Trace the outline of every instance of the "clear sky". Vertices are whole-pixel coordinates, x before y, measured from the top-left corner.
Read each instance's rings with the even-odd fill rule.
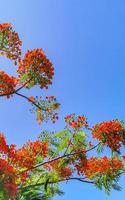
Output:
[[[39,127],[35,120],[35,116],[29,112],[30,106],[25,100],[15,97],[9,100],[2,98],[0,100],[0,131],[5,133],[9,143],[16,143],[21,146],[27,139],[36,139],[41,130],[47,129],[57,131],[63,129],[64,125],[63,117],[67,114],[74,113],[87,115],[90,125],[102,121],[117,118],[125,120],[125,33],[125,0],[37,0],[0,0],[0,22],[12,22],[16,31],[20,33],[20,37],[23,42],[23,54],[28,49],[42,47],[55,66],[55,75],[52,86],[47,91],[36,88],[31,91],[23,93],[30,95],[55,95],[62,105],[60,112],[60,118],[56,125],[49,123]],[[125,195],[125,188],[120,192],[112,192],[111,197],[106,197],[103,192],[98,190],[90,185],[84,184],[77,182],[69,182],[71,183],[61,185],[66,193],[63,197],[54,198],[54,200],[91,200],[123,200]],[[17,69],[7,59],[1,58],[0,69],[5,70],[11,74]],[[125,186],[125,175],[121,180],[121,184]]]

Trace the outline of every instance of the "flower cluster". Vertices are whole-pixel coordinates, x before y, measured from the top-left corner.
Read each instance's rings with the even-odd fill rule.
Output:
[[[54,73],[54,69],[51,62],[50,61],[46,56],[42,49],[34,49],[32,50],[27,52],[24,57],[21,61],[19,67],[17,71],[19,73],[20,79],[22,83],[27,81],[30,80],[32,80],[28,83],[27,83],[26,87],[29,88],[35,85],[40,85],[40,88],[48,88],[48,85],[51,84],[52,84],[52,80]]]
[[[38,141],[32,142],[30,141],[28,142],[21,148],[16,151],[14,157],[13,156],[12,162],[17,166],[19,166],[23,168],[30,168],[34,165],[35,165],[37,161],[37,157],[40,156],[42,159],[47,156],[48,150],[48,143],[46,142]]]
[[[1,132],[0,135],[0,154],[6,154],[7,154],[9,149],[4,136]],[[0,156],[1,158],[1,155]]]
[[[76,155],[75,162],[77,159],[77,163],[74,163],[74,168],[78,175],[84,174],[83,173],[83,169],[85,169],[87,164],[87,159],[85,153],[80,154],[82,153],[80,153]]]
[[[70,166],[69,165],[63,166],[61,165],[61,161],[63,160],[59,159],[57,160],[56,160],[52,162],[51,163],[44,166],[44,168],[49,169],[47,170],[52,171],[56,173],[61,178],[67,178],[71,176],[73,172]]]
[[[34,106],[32,110],[32,111],[36,113],[36,118],[38,123],[40,124],[44,121],[46,121],[46,122],[50,119],[54,124],[58,118],[58,113],[55,111],[60,108],[60,104],[57,101],[56,97],[52,96],[46,96],[45,99],[40,98],[36,97],[36,98],[32,96],[31,95],[28,99],[29,103],[30,101]]]
[[[84,116],[77,116],[74,114],[70,114],[72,115],[67,115],[65,118],[65,122],[67,123],[69,127],[77,129],[81,128],[86,127],[88,126],[86,117]]]
[[[11,27],[12,26],[11,23],[3,23],[1,24],[0,25],[0,30],[3,31]]]
[[[16,149],[16,145],[13,144],[9,145],[8,145],[4,136],[1,132],[0,134],[0,169],[1,179],[1,183],[3,186],[8,195],[12,198],[16,195],[17,191],[17,184],[21,184],[26,182],[26,181],[30,176],[31,175],[27,172],[25,172],[25,169],[28,169],[33,167],[38,162],[37,158],[39,157],[39,160],[41,157],[41,161],[47,156],[48,152],[48,144],[47,142],[43,142],[38,140],[33,142],[30,141],[25,144],[22,148],[18,149]],[[20,172],[23,171],[24,169],[24,172]]]
[[[72,171],[70,167],[65,166],[60,168],[60,172],[59,173],[60,177],[65,178],[70,177],[72,175]]]
[[[116,151],[120,149],[121,145],[122,142],[123,144],[123,138],[125,129],[124,128],[123,124],[118,120],[111,120],[113,121],[108,121],[98,124],[97,124],[92,128],[92,132],[93,138],[97,139],[103,143],[104,144],[105,144],[113,150]]]
[[[0,95],[6,95],[8,97],[14,92],[16,85],[17,87],[18,81],[15,77],[11,76],[10,76],[3,71],[0,71]]]
[[[83,170],[83,174],[90,179],[92,179],[96,176],[100,174],[114,174],[118,175],[116,174],[120,171],[119,170],[124,168],[124,165],[122,160],[115,158],[109,158],[105,156],[106,157],[101,158],[93,157],[87,160],[87,162],[86,166]]]
[[[21,60],[20,55],[21,57],[21,50],[20,48],[22,44],[21,40],[19,39],[18,32],[17,34],[14,30],[13,32],[12,25],[9,23],[3,23],[5,24],[0,24],[0,47],[1,55],[5,55],[4,54],[8,57],[7,58],[14,60],[15,65]]]
[[[14,197],[16,195],[17,189],[17,185],[15,184],[15,180],[16,181],[14,176],[16,172],[15,168],[14,167],[10,162],[9,164],[9,159],[10,159],[9,155],[10,149],[9,145],[7,145],[5,137],[1,132],[0,135],[0,168],[1,180],[2,185],[3,183],[3,187],[4,187],[6,192],[9,196],[10,197]],[[11,187],[11,191],[10,189]]]

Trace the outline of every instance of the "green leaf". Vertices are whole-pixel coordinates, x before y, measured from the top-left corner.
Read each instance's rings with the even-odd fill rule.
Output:
[[[112,157],[114,158],[118,158],[119,157],[119,153],[115,151],[112,152]]]
[[[75,134],[83,137],[87,136],[86,135],[84,131],[80,131]]]
[[[28,78],[28,75],[27,74],[23,74],[20,78],[22,81]]]
[[[67,130],[63,130],[63,131],[55,133],[53,136],[57,137],[57,138],[65,136],[67,132]]]
[[[75,134],[73,138],[73,141],[76,146],[80,146],[78,145],[82,146],[86,146],[86,142],[85,138],[86,140],[85,133],[82,131],[80,131],[76,133]]]
[[[105,147],[101,144],[103,143],[100,143],[97,148],[97,152],[100,153],[104,152],[103,151],[103,147]]]
[[[78,132],[77,132],[74,137],[74,138],[77,142],[81,141],[81,144],[85,139],[85,133],[82,131]]]
[[[55,154],[57,154],[63,150],[67,147],[69,141],[69,137],[68,136],[66,137],[62,140],[61,141],[59,145],[56,150]]]

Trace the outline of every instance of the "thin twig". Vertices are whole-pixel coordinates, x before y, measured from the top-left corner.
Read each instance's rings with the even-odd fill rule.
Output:
[[[17,92],[15,92],[15,94],[22,97],[26,99],[29,101],[39,109],[42,110],[47,111],[41,107],[33,101],[31,100],[29,100],[30,99],[26,96]]]

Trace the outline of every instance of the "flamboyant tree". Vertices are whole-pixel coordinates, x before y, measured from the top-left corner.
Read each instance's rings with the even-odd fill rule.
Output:
[[[63,195],[58,183],[72,180],[81,182],[81,184],[85,183],[89,183],[100,189],[104,189],[108,195],[111,189],[121,190],[118,184],[119,177],[125,172],[125,156],[122,152],[125,145],[125,129],[124,122],[117,119],[100,123],[90,127],[85,116],[81,115],[70,114],[65,117],[66,126],[61,132],[51,132],[43,131],[38,137],[37,141],[29,141],[20,148],[19,148],[14,144],[8,145],[5,138],[4,134],[0,132],[0,199],[6,200],[38,200],[42,199],[45,200],[50,199],[55,195]],[[40,124],[49,120],[55,123],[58,118],[57,110],[59,109],[60,105],[54,96],[41,97],[27,96],[20,91],[29,90],[35,86],[48,89],[48,87],[52,82],[54,71],[53,65],[47,57],[42,49],[35,49],[27,51],[22,59],[21,48],[22,43],[19,38],[18,34],[13,29],[11,23],[4,23],[0,25],[0,52],[1,56],[5,56],[13,61],[13,64],[17,66],[17,77],[11,76],[4,71],[0,71],[0,96],[10,99],[15,95],[21,98],[25,98],[27,102],[32,104],[32,110],[35,114],[38,122]],[[106,156],[105,152],[105,148],[110,148],[110,156]]]

